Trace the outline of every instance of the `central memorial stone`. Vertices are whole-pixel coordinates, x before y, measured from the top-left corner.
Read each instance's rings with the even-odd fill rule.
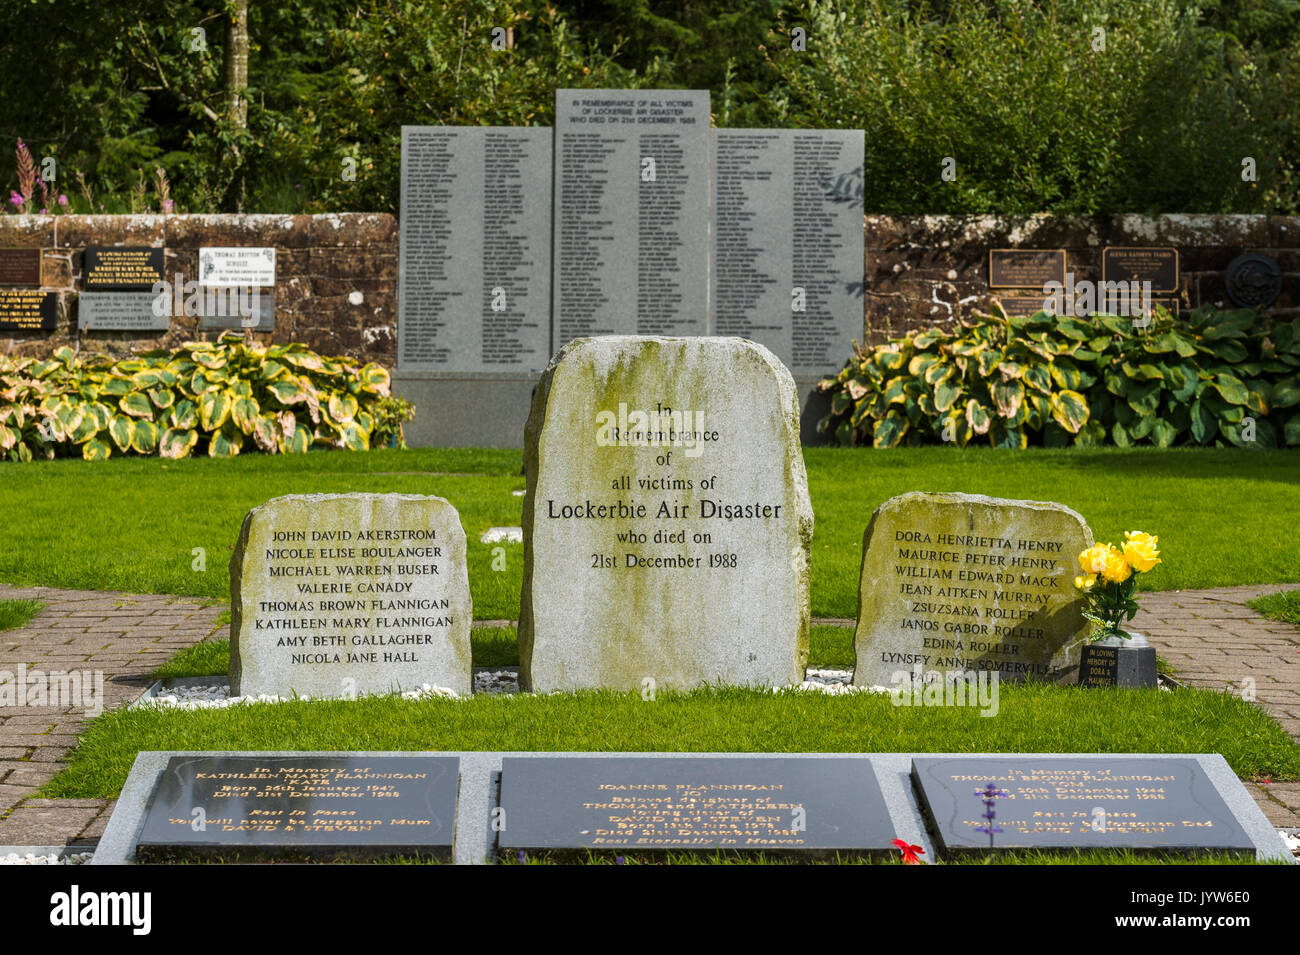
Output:
[[[793,378],[767,348],[742,339],[615,336],[573,341],[556,356],[538,384],[525,434],[527,487],[523,515],[525,566],[519,630],[522,686],[537,692],[595,687],[623,690],[690,687],[702,683],[786,685],[803,679],[809,640],[809,556],[813,517],[798,437],[798,407]]]
[[[468,695],[471,688],[470,630],[472,610],[467,573],[465,536],[455,509],[447,500],[433,496],[353,493],[281,496],[247,513],[231,563],[231,683],[233,695],[288,694],[344,698],[418,688],[426,684]]]
[[[1076,555],[1093,544],[1092,534],[1080,515],[1063,505],[953,493],[912,492],[891,498],[874,511],[864,538],[855,647],[854,685],[900,685],[900,674],[912,674],[932,683],[935,674],[992,672],[1004,680],[1067,681],[1076,677],[1081,645],[1091,627],[1081,615],[1082,602],[1073,585]]]

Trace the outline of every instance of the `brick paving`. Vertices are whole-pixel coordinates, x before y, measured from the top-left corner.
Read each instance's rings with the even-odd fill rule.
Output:
[[[218,629],[216,619],[225,605],[204,606],[204,601],[188,598],[0,585],[0,599],[37,599],[45,608],[23,628],[0,631],[0,670],[15,674],[25,665],[29,674],[28,694],[36,671],[76,674],[88,685],[98,687],[97,673],[102,675],[102,707],[108,709],[133,700],[150,684],[150,674],[177,651],[212,636]],[[68,754],[86,724],[86,699],[76,700],[76,706],[61,698],[56,705],[0,707],[0,845],[56,845],[92,843],[100,837],[113,807],[110,800],[34,799],[35,792],[65,767]]]
[[[0,632],[0,670],[16,671],[20,665],[47,670],[102,672],[105,709],[131,701],[147,687],[153,670],[180,649],[219,634],[216,619],[225,606],[207,606],[193,598],[0,586],[0,599],[39,599],[46,608],[24,628]],[[1256,702],[1292,735],[1300,740],[1300,627],[1261,618],[1245,604],[1254,597],[1280,588],[1274,585],[1144,594],[1133,628],[1147,635],[1180,681],[1192,686],[1240,694],[1252,679]],[[0,708],[0,845],[83,845],[98,840],[113,810],[110,800],[40,799],[33,794],[61,770],[86,721],[81,706]],[[1300,782],[1245,782],[1245,786],[1275,826],[1300,828]],[[852,620],[814,621],[852,626]]]
[[[1175,678],[1189,686],[1230,692],[1240,697],[1244,690],[1253,690],[1254,701],[1294,737],[1300,740],[1300,627],[1263,618],[1247,606],[1249,599],[1287,587],[1276,585],[1252,585],[1189,591],[1173,591],[1143,594],[1140,598],[1142,608],[1132,623],[1133,629],[1147,635],[1161,657],[1173,667]],[[1248,782],[1243,783],[1267,816],[1277,827],[1300,828],[1300,782]]]

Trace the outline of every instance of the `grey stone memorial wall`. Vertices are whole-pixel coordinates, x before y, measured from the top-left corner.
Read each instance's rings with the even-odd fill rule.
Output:
[[[158,297],[152,291],[134,291],[130,292],[81,292],[78,297],[78,327],[83,330],[96,331],[138,330],[164,331],[168,329],[171,318],[171,304],[169,298],[162,315],[155,314],[153,306]]]
[[[708,91],[658,90],[558,90],[556,94],[553,314],[553,352],[574,338],[614,334],[707,335],[707,236],[708,232],[710,103]]]

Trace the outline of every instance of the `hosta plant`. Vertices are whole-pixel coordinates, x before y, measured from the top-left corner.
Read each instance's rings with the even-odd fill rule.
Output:
[[[842,444],[869,444],[876,447],[979,440],[999,447],[1022,448],[1032,442],[1049,445],[1228,444],[1272,447],[1300,442],[1300,319],[1266,325],[1254,312],[1202,309],[1177,318],[1160,309],[1144,328],[1135,327],[1131,318],[1114,316],[1060,317],[1041,312],[1033,316],[979,315],[955,328],[918,330],[875,347],[859,350],[836,377],[822,381],[819,388],[831,398],[830,414],[818,425]]]
[[[368,449],[372,443],[386,444],[395,432],[400,439],[401,415],[392,411],[389,373],[378,364],[323,357],[296,343],[267,346],[248,345],[237,333],[229,333],[214,343],[187,343],[174,350],[150,351],[124,359],[77,355],[68,347],[58,349],[50,359],[0,359],[0,451],[15,461],[75,452],[90,460],[128,453],[178,458],[194,454],[229,456],[245,451],[294,453],[323,448]],[[381,421],[377,422],[375,408],[387,399]]]

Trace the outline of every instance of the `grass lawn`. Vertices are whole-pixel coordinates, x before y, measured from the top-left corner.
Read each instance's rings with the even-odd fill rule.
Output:
[[[516,618],[522,566],[522,545],[482,545],[477,539],[491,525],[519,525],[522,499],[510,493],[524,487],[520,452],[476,449],[421,449],[362,453],[324,452],[288,457],[252,455],[231,460],[127,458],[98,462],[75,460],[2,465],[5,511],[23,518],[0,525],[0,580],[11,583],[227,598],[229,558],[244,512],[272,497],[292,493],[361,491],[423,493],[445,496],[458,508],[469,539],[470,578],[476,618]],[[1300,510],[1300,453],[1210,449],[1083,449],[1007,451],[937,447],[883,451],[825,448],[805,451],[816,524],[813,552],[812,609],[815,616],[850,617],[855,614],[862,533],[873,509],[888,497],[911,490],[960,491],[1061,502],[1080,512],[1101,540],[1115,540],[1134,527],[1159,535],[1165,562],[1141,578],[1145,588],[1180,589],[1236,584],[1300,582],[1300,536],[1285,531]],[[506,570],[494,573],[491,567],[493,546],[506,546]]]
[[[0,631],[22,627],[40,612],[43,606],[39,601],[23,599],[12,599],[8,600],[0,600]]]
[[[1264,595],[1249,602],[1249,606],[1258,611],[1264,616],[1268,618],[1300,625],[1300,589],[1292,589]]]
[[[91,721],[65,770],[42,790],[43,796],[63,798],[112,798],[118,795],[137,752],[153,750],[435,750],[750,752],[938,752],[1221,753],[1241,778],[1300,779],[1300,746],[1263,711],[1230,695],[1204,691],[1173,692],[1002,685],[997,716],[981,717],[974,707],[895,707],[887,694],[829,696],[819,693],[774,693],[740,688],[706,688],[684,693],[662,693],[651,702],[636,694],[601,691],[531,696],[482,695],[463,700],[368,697],[358,700],[304,701],[192,711],[145,708],[112,710]]]

